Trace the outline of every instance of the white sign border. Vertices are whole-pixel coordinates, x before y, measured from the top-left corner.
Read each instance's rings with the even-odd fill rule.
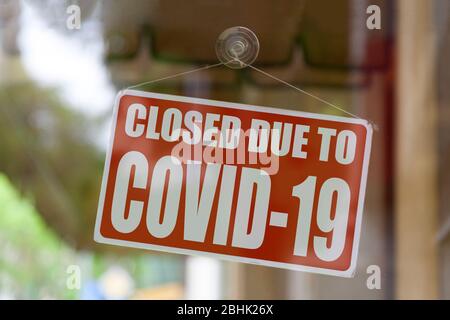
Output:
[[[113,120],[105,163],[95,225],[94,240],[98,243],[116,245],[151,250],[190,255],[197,255],[223,259],[238,262],[243,262],[253,264],[287,269],[349,278],[354,277],[357,261],[364,204],[365,195],[373,132],[372,127],[365,119],[350,118],[331,115],[318,114],[299,111],[227,102],[198,98],[148,92],[126,89],[119,92],[115,101],[113,115]],[[348,270],[337,270],[266,260],[222,254],[188,249],[170,247],[104,237],[100,232],[108,176],[109,176],[111,156],[119,107],[121,98],[128,95],[133,96],[191,103],[199,105],[213,106],[257,112],[285,115],[357,124],[363,125],[367,130],[362,172],[357,212],[352,251],[351,262]]]

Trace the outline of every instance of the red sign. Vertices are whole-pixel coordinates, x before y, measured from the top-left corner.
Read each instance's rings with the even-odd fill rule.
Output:
[[[96,242],[184,254],[200,254],[248,263],[349,277],[353,276],[356,264],[372,135],[371,126],[364,120],[192,98],[127,90],[118,95],[114,111],[114,121],[111,142],[107,155],[97,216],[95,238]]]

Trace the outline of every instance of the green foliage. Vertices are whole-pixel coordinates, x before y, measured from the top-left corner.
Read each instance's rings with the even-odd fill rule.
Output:
[[[4,175],[0,173],[0,245],[2,249],[0,257],[0,296],[7,298],[68,298],[73,296],[73,292],[66,289],[65,283],[66,275],[64,266],[69,264],[76,258],[74,252],[65,243],[61,242],[55,233],[45,223],[30,201],[21,197]]]
[[[103,153],[95,146],[92,134],[93,121],[66,107],[53,91],[40,88],[34,84],[26,82],[0,87],[0,171],[4,172],[21,192],[31,195],[38,210],[44,218],[65,240],[79,248],[89,247],[92,243],[92,229],[86,227],[93,225],[95,217],[104,158]]]

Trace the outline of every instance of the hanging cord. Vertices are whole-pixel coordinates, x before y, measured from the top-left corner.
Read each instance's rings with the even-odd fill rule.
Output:
[[[225,62],[221,62],[216,64],[211,65],[207,65],[202,67],[175,74],[168,76],[152,80],[140,83],[128,87],[125,89],[129,89],[138,87],[161,81],[170,79],[189,74],[209,69],[213,68],[218,67],[225,64]]]
[[[327,105],[348,115],[356,119],[365,120],[357,115],[346,110],[309,92],[304,90],[273,75],[264,71],[264,70],[258,68],[252,65],[246,64],[235,57],[235,61],[236,61],[266,76],[287,86],[314,99]],[[373,121],[367,120],[374,130],[378,132],[378,127]]]
[[[130,89],[162,81],[193,73],[206,70],[225,65],[233,61],[239,62],[243,66],[248,67],[260,73],[293,89],[312,98],[352,117],[357,119],[364,120],[364,119],[355,114],[348,111],[330,102],[323,99],[318,96],[311,93],[291,84],[281,79],[254,66],[244,63],[236,57],[231,60],[210,65],[209,65],[179,73],[164,77],[140,83],[128,87],[125,89]],[[373,127],[375,131],[378,131],[378,126],[373,122],[369,120],[369,124]]]
[[[258,68],[251,65],[247,66],[258,72],[291,88],[299,92],[307,95],[319,101],[340,111],[355,118],[362,119],[362,118],[331,103],[311,93],[306,91],[291,84],[268,73]]]

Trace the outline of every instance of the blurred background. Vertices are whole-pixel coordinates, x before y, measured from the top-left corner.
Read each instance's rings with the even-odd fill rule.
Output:
[[[266,0],[190,0],[116,0],[0,0],[0,299],[233,299],[381,299],[450,298],[450,64],[450,0]],[[93,230],[105,154],[108,142],[114,96],[124,87],[218,62],[213,47],[218,36],[226,27],[247,26],[258,35],[261,47],[255,65],[274,75],[377,124],[374,135],[356,277],[348,279],[229,262],[213,259],[152,252],[96,244],[93,240]],[[236,70],[220,67],[148,85],[143,90],[339,115],[344,114],[248,69]],[[381,288],[369,289],[367,283],[374,267],[381,272]],[[367,9],[375,4],[380,12],[378,26],[367,20],[375,12]]]

